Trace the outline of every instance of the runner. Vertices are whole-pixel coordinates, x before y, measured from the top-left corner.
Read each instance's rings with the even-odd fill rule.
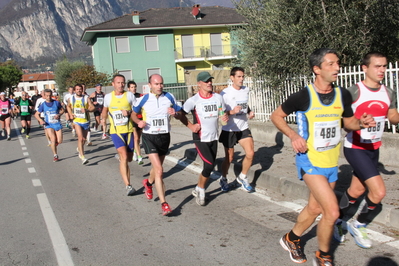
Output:
[[[36,119],[40,122],[40,124],[44,126],[44,129],[49,137],[51,142],[51,148],[53,152],[53,162],[58,162],[59,158],[57,150],[57,146],[62,143],[63,139],[62,130],[62,125],[60,119],[61,115],[65,112],[59,101],[54,100],[50,97],[52,97],[52,91],[49,89],[44,89],[44,96],[45,102],[39,106],[35,115]],[[44,115],[44,119],[41,118],[40,115],[42,112]]]
[[[152,74],[149,78],[150,93],[145,95],[139,99],[134,107],[134,111],[132,117],[133,121],[141,128],[143,128],[142,140],[144,149],[150,160],[152,167],[150,171],[150,175],[148,179],[144,179],[143,182],[147,199],[152,199],[152,184],[155,182],[157,193],[162,206],[162,215],[169,215],[172,211],[165,199],[165,187],[163,179],[163,163],[169,147],[170,141],[170,129],[171,127],[169,117],[174,115],[182,109],[176,103],[174,96],[167,92],[163,92],[163,78],[158,74]],[[141,112],[144,120],[140,120],[137,116]]]
[[[140,143],[140,139],[142,134],[142,130],[137,124],[133,122],[134,130],[134,149],[133,160],[138,162],[139,165],[142,165],[144,163],[143,160],[141,153]],[[137,88],[137,84],[133,81],[129,81],[128,84],[128,90],[134,94],[137,100],[141,97],[140,93],[136,93]],[[143,115],[139,114],[137,115],[140,120],[142,120],[142,116]]]
[[[372,248],[372,241],[367,237],[366,227],[380,212],[382,208],[381,200],[386,196],[386,190],[384,182],[378,170],[379,150],[385,125],[386,117],[393,124],[398,124],[399,118],[396,101],[396,92],[381,83],[384,78],[387,67],[387,60],[386,56],[378,52],[372,52],[365,55],[362,64],[362,69],[365,74],[365,79],[348,89],[352,96],[353,101],[352,108],[356,117],[360,117],[365,112],[374,116],[378,126],[349,132],[345,137],[344,148],[344,153],[347,160],[353,168],[353,175],[351,185],[344,193],[340,200],[340,206],[341,212],[334,231],[334,238],[340,242],[345,240],[342,230],[342,224],[341,219],[349,220],[358,209],[361,197],[366,191],[365,200],[365,204],[360,213],[352,222],[348,224],[348,229],[350,233],[354,238],[357,245],[363,248]]]
[[[74,88],[73,86],[69,86],[67,91],[69,91],[64,95],[63,100],[63,106],[66,111],[67,109],[68,101],[70,97],[74,94]],[[65,113],[66,119],[66,120],[65,124],[67,128],[72,128],[72,135],[75,136],[76,134],[74,126],[72,122],[72,117],[70,117],[68,112]]]
[[[234,156],[234,146],[238,143],[241,145],[245,152],[245,156],[242,163],[242,170],[236,180],[246,192],[252,192],[253,189],[248,180],[247,174],[252,164],[254,153],[254,143],[250,129],[247,120],[253,118],[254,114],[250,109],[248,105],[249,93],[249,88],[244,86],[243,87],[244,76],[244,69],[240,67],[231,68],[230,77],[232,85],[223,90],[221,94],[226,105],[227,114],[229,115],[229,120],[226,125],[222,125],[222,132],[220,135],[219,142],[223,143],[225,154],[225,158],[222,164],[222,175],[218,182],[221,186],[221,190],[226,192],[230,190],[227,178],[229,168]]]
[[[89,113],[90,112],[94,111],[95,107],[87,95],[83,95],[83,87],[80,83],[74,86],[75,94],[69,98],[67,107],[69,115],[73,118],[73,121],[78,138],[78,146],[77,150],[79,154],[79,158],[81,159],[83,165],[87,164],[89,161],[85,158],[84,153],[84,146],[90,126]]]
[[[199,177],[196,188],[192,192],[193,196],[196,197],[196,203],[201,206],[206,205],[205,196],[205,189],[211,173],[213,170],[215,165],[218,145],[218,129],[219,111],[225,111],[225,106],[222,96],[213,92],[212,79],[215,78],[205,71],[199,73],[197,76],[198,93],[191,97],[184,103],[183,110],[186,113],[192,112],[193,116],[193,123],[189,122],[184,113],[180,119],[183,124],[187,126],[193,133],[194,144],[199,155],[203,161],[203,169]],[[224,114],[222,118],[226,123],[228,119],[227,114]]]
[[[44,96],[45,90],[42,90],[41,93],[41,97],[37,99],[35,106],[35,107],[36,112],[39,108],[46,100]],[[47,132],[44,128],[45,135],[47,139],[48,143],[48,146],[51,146],[51,142],[50,137],[48,134],[48,130]],[[40,116],[43,121],[45,117],[45,115],[44,113],[40,113]],[[42,127],[42,125],[38,119],[39,127]],[[35,116],[36,118],[36,114],[35,112]]]
[[[105,95],[104,102],[104,106],[102,112],[102,118],[105,123],[108,116],[109,117],[110,123],[110,135],[118,154],[119,164],[119,168],[122,179],[126,187],[127,192],[127,196],[132,196],[136,191],[132,186],[130,182],[130,168],[128,163],[132,161],[133,153],[133,125],[130,116],[132,112],[132,108],[136,100],[133,94],[124,90],[125,86],[125,76],[117,74],[113,76],[112,85],[114,89],[112,92]]]
[[[322,214],[321,218],[317,226],[317,236],[319,249],[313,261],[313,265],[333,265],[333,259],[330,249],[330,244],[333,233],[334,224],[339,215],[339,206],[334,190],[335,184],[338,177],[338,159],[340,150],[341,130],[342,120],[346,130],[359,130],[362,126],[367,127],[376,126],[373,118],[365,113],[359,116],[360,120],[353,115],[350,93],[346,90],[334,85],[339,73],[339,59],[335,50],[323,48],[314,51],[309,58],[310,66],[316,77],[314,83],[308,85],[300,91],[289,96],[287,100],[272,113],[271,120],[280,131],[290,138],[296,155],[296,163],[299,179],[305,181],[310,191],[308,203],[300,213],[292,230],[280,239],[281,246],[290,253],[290,257],[293,262],[300,263],[306,262],[306,256],[303,252],[301,242],[301,236],[313,223],[318,216]],[[299,133],[290,128],[284,118],[296,111]]]
[[[33,104],[31,100],[27,98],[28,94],[26,92],[22,92],[21,94],[21,98],[15,102],[16,109],[18,113],[20,113],[21,124],[22,128],[21,130],[21,134],[26,133],[26,139],[30,138],[29,134],[31,129],[31,115],[33,112]]]
[[[89,124],[89,128],[87,134],[86,141],[86,145],[88,146],[92,146],[91,137],[90,119],[90,114],[88,117]],[[83,88],[83,95],[85,96],[89,96],[86,91],[86,85],[83,83],[81,84]]]
[[[10,141],[11,139],[11,117],[13,113],[11,106],[11,102],[4,96],[6,96],[4,92],[0,92],[0,106],[1,110],[0,119],[0,123],[2,127],[2,131],[1,135],[4,137],[5,136],[5,132],[7,132],[7,140]]]
[[[95,87],[96,91],[91,94],[90,97],[95,107],[95,111],[93,112],[95,117],[95,125],[93,129],[95,133],[98,129],[98,127],[101,123],[103,132],[102,136],[102,139],[107,139],[108,137],[106,133],[106,125],[102,119],[101,120],[101,115],[103,107],[104,99],[105,94],[102,91],[102,84],[96,84]]]

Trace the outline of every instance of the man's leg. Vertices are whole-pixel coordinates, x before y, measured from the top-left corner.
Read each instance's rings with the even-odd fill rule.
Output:
[[[224,148],[225,154],[225,158],[222,164],[222,177],[226,177],[227,178],[229,168],[234,156],[234,148],[226,148],[226,147]]]
[[[22,130],[21,128],[21,133],[25,133],[26,129],[26,125],[27,127],[25,119],[22,118],[22,115],[21,117],[21,124]]]
[[[253,138],[249,137],[239,140],[239,144],[243,147],[245,154],[245,156],[242,163],[242,169],[241,173],[246,176],[252,164],[254,155],[254,143]]]
[[[47,134],[50,140],[51,144],[50,146],[53,152],[53,155],[57,155],[57,151],[56,140],[57,142],[55,131],[53,128],[46,128],[45,131]]]
[[[83,129],[80,125],[75,125],[76,135],[77,133],[78,139],[78,146],[79,156],[81,159],[84,158],[84,144],[86,140],[87,133],[88,131]]]
[[[165,158],[165,155],[159,156],[158,153],[150,153],[148,156],[150,160],[152,167],[150,171],[149,183],[152,184],[156,183],[155,184],[157,192],[159,198],[161,203],[165,202],[165,188],[163,180],[163,167],[162,165]]]
[[[29,136],[31,128],[31,120],[30,119],[26,121],[26,137],[29,138],[28,136]]]
[[[124,182],[125,186],[130,186],[130,169],[128,163],[132,161],[133,152],[128,152],[128,150],[126,146],[122,146],[117,149],[117,151],[119,155],[119,161],[120,159],[119,167],[120,173]]]

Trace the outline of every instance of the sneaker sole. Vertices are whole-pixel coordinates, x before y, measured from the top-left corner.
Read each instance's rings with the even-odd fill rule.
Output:
[[[308,260],[305,259],[302,261],[295,260],[292,256],[292,254],[290,250],[286,245],[283,239],[284,239],[285,235],[282,238],[281,237],[279,242],[280,244],[283,248],[285,250],[289,252],[290,258],[293,262],[300,264],[304,263]]]
[[[360,243],[356,240],[356,236],[354,235],[356,235],[353,231],[352,226],[348,226],[348,230],[350,234],[351,234],[354,239],[355,243],[360,247],[365,249],[369,249],[373,246],[369,245],[371,246],[365,246]]]

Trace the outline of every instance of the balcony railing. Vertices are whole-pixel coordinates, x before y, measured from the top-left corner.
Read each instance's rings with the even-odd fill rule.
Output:
[[[184,47],[175,49],[175,59],[177,60],[181,59],[198,58],[205,58],[209,59],[213,57],[229,57],[236,56],[238,55],[238,51],[236,46],[232,45],[216,45],[214,46],[204,46]]]

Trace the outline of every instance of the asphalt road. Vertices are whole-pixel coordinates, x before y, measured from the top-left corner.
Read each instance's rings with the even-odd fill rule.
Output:
[[[110,140],[100,140],[100,133],[93,133],[93,146],[87,148],[88,165],[82,166],[76,152],[76,143],[69,130],[65,130],[64,143],[59,146],[60,162],[52,162],[52,154],[44,138],[43,130],[38,128],[33,120],[34,127],[29,140],[18,136],[14,129],[11,142],[0,136],[0,202],[2,218],[0,224],[0,265],[295,265],[278,243],[281,236],[292,228],[296,214],[303,202],[275,202],[262,193],[247,193],[239,189],[226,193],[220,192],[218,182],[212,182],[207,189],[209,201],[206,207],[197,206],[191,194],[199,175],[192,170],[176,165],[173,160],[166,160],[164,166],[167,200],[174,211],[169,217],[161,216],[160,204],[154,188],[154,200],[149,201],[144,196],[141,180],[147,176],[150,166],[146,158],[143,167],[131,162],[132,184],[138,191],[133,197],[127,197],[118,169],[114,148]],[[348,235],[349,240],[341,245],[332,244],[337,265],[395,265],[399,259],[398,250],[395,244],[377,243],[371,250],[359,249]],[[309,260],[303,265],[310,265],[314,252],[317,248],[316,227],[304,236],[304,248]],[[371,228],[383,236],[384,228],[376,226]]]

